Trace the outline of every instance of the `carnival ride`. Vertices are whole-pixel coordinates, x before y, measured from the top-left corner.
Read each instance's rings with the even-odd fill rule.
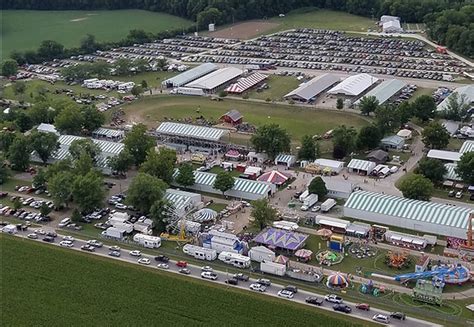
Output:
[[[374,284],[373,280],[369,280],[366,284],[362,284],[360,287],[360,292],[364,294],[370,294],[376,297],[380,296],[381,293],[385,293],[385,288],[384,286],[376,287]]]
[[[400,269],[407,267],[410,263],[410,260],[407,252],[393,252],[389,251],[386,256],[385,263],[390,267]]]
[[[319,264],[329,266],[342,262],[343,258],[344,257],[340,254],[336,252],[329,250],[325,250],[318,252],[316,255],[316,260],[317,260]]]
[[[443,265],[435,266],[429,271],[401,274],[394,277],[394,280],[404,282],[415,279],[417,280],[420,279],[434,278],[437,280],[435,282],[441,287],[442,283],[451,284],[462,284],[466,282],[470,279],[470,273],[469,269],[464,266],[460,264],[454,265]]]

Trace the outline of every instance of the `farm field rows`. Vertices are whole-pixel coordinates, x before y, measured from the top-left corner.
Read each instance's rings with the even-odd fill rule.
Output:
[[[261,326],[265,325],[280,326],[287,326],[290,322],[295,325],[316,326],[357,326],[350,318],[336,319],[323,312],[272,298],[197,281],[186,279],[182,276],[173,276],[146,268],[75,252],[8,236],[0,236],[3,260],[2,269],[2,280],[10,282],[3,284],[2,297],[3,322],[7,325],[58,325],[66,321],[74,325],[152,325],[233,326]]]
[[[73,47],[78,46],[81,39],[87,34],[95,35],[98,41],[115,41],[125,38],[131,29],[142,29],[146,31],[155,33],[173,28],[174,29],[184,28],[190,26],[191,22],[185,19],[167,14],[138,10],[80,11],[40,11],[18,10],[3,10],[0,18],[2,27],[1,37],[2,41],[2,48],[0,52],[0,56],[7,57],[12,50],[24,51],[36,49],[42,40],[54,40],[60,42],[66,47]]]

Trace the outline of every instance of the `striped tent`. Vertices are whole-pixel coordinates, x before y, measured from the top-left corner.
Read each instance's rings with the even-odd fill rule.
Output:
[[[233,93],[240,94],[261,82],[267,78],[267,75],[266,75],[259,73],[254,73],[246,77],[241,79],[236,83],[230,85],[225,91],[229,93]]]
[[[462,181],[462,178],[457,174],[455,170],[457,165],[453,163],[448,163],[444,165],[446,169],[446,173],[443,177],[444,179],[454,181]]]
[[[471,141],[469,140],[464,142],[459,152],[459,153],[463,154],[469,152],[473,152],[474,150],[474,141]]]
[[[276,170],[274,170],[265,173],[256,179],[259,181],[262,181],[271,183],[277,185],[281,185],[285,183],[289,178],[287,175]]]
[[[211,209],[207,208],[203,208],[194,213],[192,219],[193,221],[203,223],[201,222],[206,222],[214,220],[217,216],[217,212]]]
[[[329,276],[327,282],[327,286],[330,288],[344,288],[348,286],[350,284],[349,283],[346,277],[342,274],[338,272]]]

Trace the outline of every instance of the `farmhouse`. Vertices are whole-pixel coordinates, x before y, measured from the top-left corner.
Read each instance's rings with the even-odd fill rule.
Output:
[[[368,92],[363,96],[368,97],[374,96],[378,101],[380,105],[384,103],[393,96],[403,89],[406,85],[406,83],[400,80],[394,79],[390,79],[384,81]],[[359,106],[360,102],[361,102],[362,98],[353,103],[355,106]]]
[[[354,75],[347,78],[332,88],[328,92],[329,94],[340,95],[351,96],[355,97],[359,95],[378,81],[378,78],[372,76],[366,73],[362,73],[360,74]]]
[[[390,225],[426,233],[430,233],[447,236],[452,236],[466,240],[466,235],[469,213],[473,211],[472,209],[459,206],[453,206],[437,203],[414,200],[390,195],[362,191],[358,191],[351,194],[344,207],[344,216],[350,217],[385,225]]]
[[[234,67],[226,67],[213,72],[185,85],[187,87],[201,89],[207,93],[211,93],[215,91],[219,87],[233,80],[242,75],[243,71],[241,69]]]
[[[198,66],[166,80],[162,82],[162,85],[168,88],[175,87],[180,87],[195,80],[208,74],[218,69],[218,66],[212,63],[205,63]]]
[[[297,88],[284,96],[284,98],[293,100],[298,101],[307,102],[314,99],[319,95],[330,87],[339,82],[339,78],[332,74],[327,73],[314,78],[307,82],[303,83]]]
[[[240,94],[255,86],[263,81],[267,78],[267,75],[266,75],[259,73],[254,73],[246,77],[239,79],[236,83],[229,85],[230,86],[225,89],[226,92],[236,94]]]

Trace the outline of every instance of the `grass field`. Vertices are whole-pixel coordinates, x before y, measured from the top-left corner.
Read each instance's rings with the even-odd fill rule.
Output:
[[[253,90],[248,93],[250,99],[256,99],[265,100],[269,98],[273,100],[279,101],[287,94],[294,89],[297,88],[300,83],[295,77],[289,76],[282,76],[270,75],[266,82],[269,86],[269,88],[260,92]]]
[[[348,126],[353,126],[358,129],[368,123],[362,116],[356,114],[326,110],[317,110],[289,105],[277,105],[269,103],[261,103],[226,99],[221,102],[212,101],[207,98],[179,96],[154,96],[145,98],[123,106],[128,122],[142,122],[151,127],[156,127],[164,117],[183,118],[194,117],[202,115],[208,119],[217,119],[231,109],[236,109],[242,113],[245,121],[257,125],[276,123],[288,130],[293,140],[299,140],[304,134],[321,134],[332,128],[344,124]],[[199,113],[195,112],[199,107]]]
[[[132,325],[219,326],[283,326],[294,325],[317,326],[356,326],[357,322],[353,318],[343,317],[336,319],[329,313],[256,294],[230,289],[204,282],[191,280],[182,276],[175,276],[154,270],[59,248],[6,236],[0,236],[2,255],[2,281],[9,281],[2,284],[2,320],[5,325],[61,325],[66,322],[70,325],[109,325],[128,326]]]
[[[79,11],[39,11],[17,10],[2,11],[1,19],[2,33],[1,31],[2,44],[0,56],[7,56],[13,49],[22,51],[36,49],[42,40],[54,40],[60,42],[66,47],[73,47],[78,46],[81,39],[87,34],[95,35],[98,41],[115,41],[124,38],[131,29],[142,29],[146,31],[155,33],[171,29],[177,29],[191,26],[191,22],[181,18],[167,14],[138,10]]]

